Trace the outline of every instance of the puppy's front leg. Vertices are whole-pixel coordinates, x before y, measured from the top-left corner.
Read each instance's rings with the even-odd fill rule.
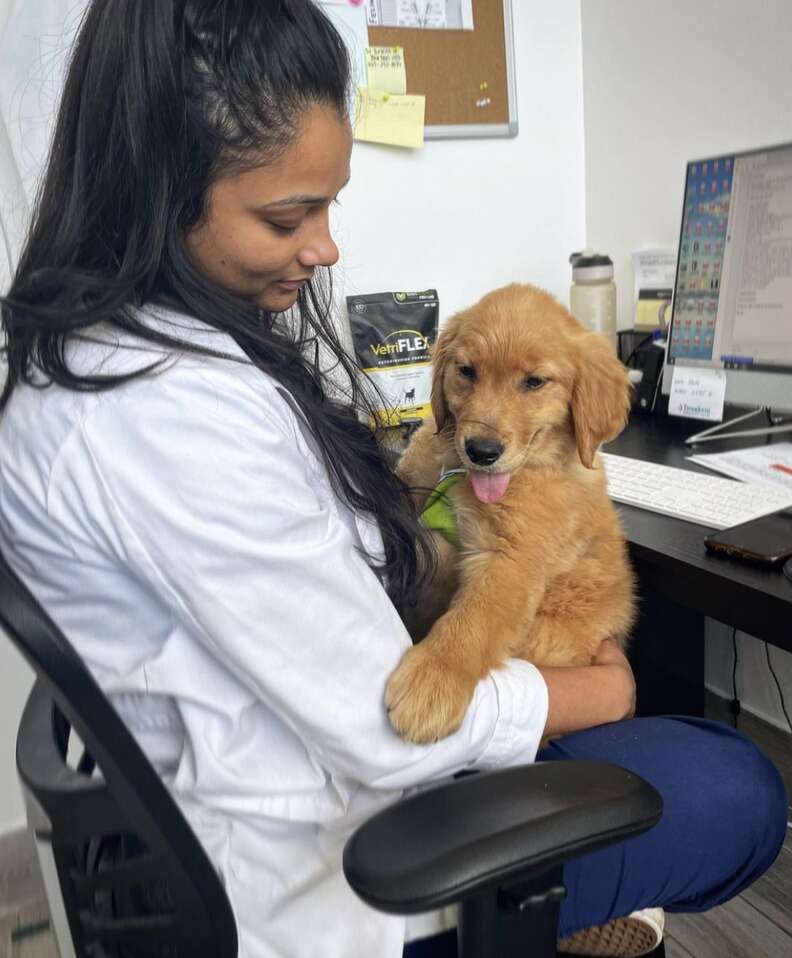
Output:
[[[509,580],[513,574],[513,560],[504,554],[492,552],[470,556],[462,562],[462,584],[446,613],[439,618],[423,641],[407,651],[387,683],[385,699],[392,725],[406,739],[419,743],[428,743],[447,736],[459,728],[479,680],[503,663],[524,633],[525,623],[535,615],[545,588],[544,571],[537,562],[535,568],[525,568],[525,587],[507,594],[495,584]]]

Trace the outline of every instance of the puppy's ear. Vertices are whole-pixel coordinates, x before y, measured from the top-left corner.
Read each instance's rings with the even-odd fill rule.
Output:
[[[456,324],[452,318],[441,333],[436,341],[432,356],[433,367],[432,372],[431,403],[432,411],[438,432],[443,429],[450,414],[445,396],[444,387],[445,372],[452,358],[452,349],[456,334]]]
[[[577,371],[572,397],[572,412],[578,453],[585,468],[592,468],[594,457],[600,444],[616,437],[626,424],[630,408],[631,387],[625,367],[617,358],[609,342],[599,333],[585,332],[578,341]]]

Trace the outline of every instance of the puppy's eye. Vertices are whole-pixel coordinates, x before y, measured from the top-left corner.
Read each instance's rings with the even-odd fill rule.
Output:
[[[469,380],[474,380],[476,375],[474,367],[468,365],[464,365],[459,367],[459,372],[462,377]]]
[[[528,390],[536,390],[541,388],[546,384],[546,380],[537,376],[528,376],[523,382],[524,388]]]

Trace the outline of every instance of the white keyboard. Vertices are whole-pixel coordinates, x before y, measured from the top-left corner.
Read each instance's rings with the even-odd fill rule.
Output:
[[[792,505],[792,493],[780,488],[722,478],[617,455],[600,453],[607,475],[609,496],[612,500],[715,529],[724,529]]]

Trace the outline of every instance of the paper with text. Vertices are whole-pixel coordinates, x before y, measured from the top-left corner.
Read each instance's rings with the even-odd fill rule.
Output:
[[[673,369],[671,391],[669,399],[669,414],[683,417],[716,421],[722,421],[727,378],[725,370],[674,365]]]
[[[365,4],[369,26],[403,27],[422,29],[474,30],[474,25],[472,0],[365,0]],[[347,0],[347,2],[362,2],[362,0]]]
[[[399,95],[406,95],[406,75],[403,48],[397,46],[385,47],[378,46],[366,48],[366,61],[369,90]]]
[[[424,137],[425,99],[424,95],[394,95],[361,87],[358,91],[358,99],[354,134],[356,139],[365,141],[410,148],[423,147]]]
[[[747,482],[752,482],[781,487],[792,492],[792,442],[764,444],[760,446],[713,454],[696,454],[688,457],[691,461],[731,477]]]

